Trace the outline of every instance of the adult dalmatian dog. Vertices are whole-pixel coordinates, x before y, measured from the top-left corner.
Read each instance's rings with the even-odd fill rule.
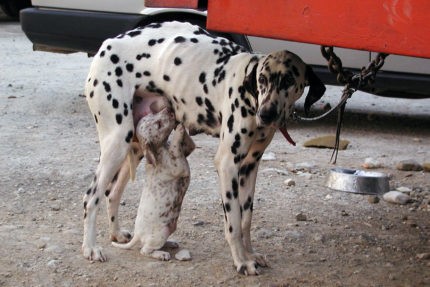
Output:
[[[204,133],[219,137],[219,144],[215,157],[225,218],[225,237],[230,247],[235,267],[240,274],[257,275],[259,266],[267,266],[264,256],[254,251],[251,245],[250,231],[257,171],[261,156],[278,128],[290,139],[286,130],[286,123],[296,100],[301,97],[306,86],[310,86],[305,102],[305,111],[325,93],[325,87],[309,67],[296,55],[287,51],[274,52],[266,55],[249,53],[245,49],[226,39],[213,36],[200,27],[180,22],[153,23],[104,42],[92,62],[85,88],[85,94],[98,131],[101,153],[93,182],[84,195],[84,233],[82,249],[85,258],[95,261],[105,261],[106,257],[96,242],[96,214],[101,199],[106,195],[110,225],[110,236],[113,241],[126,242],[130,240],[130,235],[119,228],[117,215],[120,198],[129,177],[133,176],[136,156],[131,148],[135,135],[135,126],[139,119],[149,113],[149,106],[160,96],[168,98],[174,110],[176,120],[184,124],[191,134]]]

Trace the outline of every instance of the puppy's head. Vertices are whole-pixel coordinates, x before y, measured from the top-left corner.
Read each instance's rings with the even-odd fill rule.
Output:
[[[176,125],[174,112],[169,108],[164,108],[159,111],[155,113],[151,113],[142,118],[138,123],[136,129],[136,133],[139,143],[143,150],[145,156],[150,163],[155,164],[157,157],[157,151],[167,140],[170,134]]]
[[[246,77],[244,83],[245,89],[257,98],[258,103],[257,118],[257,126],[268,126],[283,127],[294,108],[294,103],[302,96],[305,86],[311,86],[305,101],[305,110],[308,111],[311,105],[321,98],[325,91],[325,86],[314,73],[311,67],[307,65],[296,55],[288,51],[279,51],[260,58],[251,71]]]

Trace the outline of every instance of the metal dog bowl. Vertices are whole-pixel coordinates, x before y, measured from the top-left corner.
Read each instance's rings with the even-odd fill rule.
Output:
[[[334,168],[331,169],[326,182],[326,186],[330,188],[335,190],[355,193],[362,194],[381,194],[385,193],[389,191],[389,179],[387,175],[383,173],[379,172],[367,171],[351,169],[341,168]]]

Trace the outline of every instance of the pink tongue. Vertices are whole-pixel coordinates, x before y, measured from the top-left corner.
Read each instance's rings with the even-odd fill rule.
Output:
[[[294,147],[296,144],[293,140],[288,133],[287,129],[285,128],[279,128],[282,133],[289,143],[293,145]]]

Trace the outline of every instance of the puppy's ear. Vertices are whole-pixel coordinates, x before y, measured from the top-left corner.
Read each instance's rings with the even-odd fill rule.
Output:
[[[243,86],[246,91],[250,93],[253,97],[257,99],[258,98],[257,81],[257,68],[258,64],[256,63],[253,68],[251,72],[245,76],[245,78],[243,82]]]
[[[326,88],[325,86],[312,70],[311,66],[307,65],[305,74],[307,81],[309,85],[309,90],[305,100],[304,109],[306,115],[308,115],[311,106],[316,102],[324,95]]]
[[[195,148],[195,144],[193,140],[191,138],[189,134],[185,131],[184,136],[183,143],[183,148],[184,156],[187,157],[193,152]]]
[[[157,161],[156,160],[156,153],[155,149],[152,144],[148,143],[150,144],[146,144],[143,151],[144,153],[144,155],[148,163],[154,166],[156,166]]]

